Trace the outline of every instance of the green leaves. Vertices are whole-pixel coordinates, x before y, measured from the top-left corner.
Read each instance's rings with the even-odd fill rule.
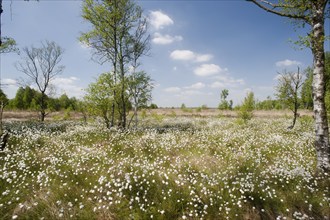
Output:
[[[2,37],[1,42],[2,40],[2,43],[0,47],[0,54],[14,52],[19,53],[19,49],[16,46],[16,41],[14,39],[7,37]]]

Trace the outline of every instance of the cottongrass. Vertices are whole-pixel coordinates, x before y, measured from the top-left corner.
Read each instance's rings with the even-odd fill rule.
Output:
[[[75,122],[60,122],[41,125],[37,124],[9,124],[12,132],[8,148],[0,154],[0,218],[5,219],[262,219],[321,219],[330,217],[330,181],[328,175],[314,176],[316,166],[312,124],[298,124],[294,130],[286,130],[287,119],[254,119],[245,124],[234,119],[222,118],[210,118],[166,117],[161,120],[146,117],[140,129],[124,131],[108,130],[98,121],[86,125]]]

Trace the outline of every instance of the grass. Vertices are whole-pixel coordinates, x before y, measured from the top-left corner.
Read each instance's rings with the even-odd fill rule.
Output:
[[[261,118],[242,123],[233,118],[159,116],[155,114],[143,119],[140,129],[126,131],[108,130],[98,121],[87,124],[63,121],[46,123],[42,125],[35,123],[12,123],[6,125],[12,132],[8,148],[0,154],[0,219],[286,219],[321,219],[330,217],[330,180],[328,175],[314,177],[316,158],[313,146],[313,129],[311,119],[305,118],[292,130],[285,129],[291,121],[285,118],[269,119]]]

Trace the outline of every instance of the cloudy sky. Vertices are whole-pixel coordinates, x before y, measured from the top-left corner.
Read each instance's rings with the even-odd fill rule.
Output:
[[[153,102],[162,107],[180,106],[183,102],[187,106],[200,106],[204,104],[210,107],[215,107],[219,104],[221,90],[229,89],[229,99],[233,100],[234,104],[240,104],[247,91],[253,91],[258,99],[262,100],[269,96],[274,96],[275,80],[277,73],[285,70],[294,71],[299,66],[303,69],[312,64],[312,55],[309,49],[297,50],[290,41],[298,39],[297,35],[305,35],[309,29],[294,29],[291,23],[286,19],[265,12],[245,0],[215,0],[211,1],[185,0],[180,1],[168,0],[145,0],[136,2],[144,9],[145,16],[149,16],[151,41],[151,47],[150,56],[143,58],[142,68],[154,79]],[[65,49],[61,64],[65,66],[64,72],[53,81],[58,95],[65,93],[70,96],[83,97],[85,88],[96,79],[99,74],[108,71],[111,65],[107,63],[101,65],[91,60],[91,50],[80,44],[78,38],[82,32],[90,30],[90,25],[81,18],[82,1],[66,0],[42,0],[38,2],[32,1],[28,2],[16,0],[4,0],[2,22],[2,35],[14,38],[20,48],[32,45],[36,47],[40,46],[40,42],[47,40],[54,41]],[[21,59],[18,54],[1,54],[1,82],[6,85],[2,88],[11,99],[18,88],[17,82],[19,78],[25,78],[24,74],[16,70],[15,63]],[[329,22],[327,22],[327,34],[329,34]],[[329,51],[330,47],[328,42],[325,47]]]

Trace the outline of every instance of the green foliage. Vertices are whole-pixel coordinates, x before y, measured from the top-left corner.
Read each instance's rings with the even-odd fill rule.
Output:
[[[233,104],[232,100],[228,101],[227,98],[229,94],[229,90],[227,89],[225,89],[221,91],[220,98],[220,103],[218,107],[221,110],[231,110],[233,105]]]
[[[100,75],[95,83],[91,83],[86,91],[87,93],[84,99],[86,104],[87,110],[91,115],[99,116],[103,118],[108,128],[112,126],[110,123],[112,123],[111,121],[115,116],[114,112],[116,103],[114,95],[117,90],[117,86],[114,82],[114,75],[111,73],[104,73]]]
[[[135,108],[135,114],[140,105],[145,105],[150,98],[150,92],[152,87],[150,82],[150,78],[143,72],[135,72],[140,64],[139,61],[140,57],[146,54],[149,48],[148,44],[150,38],[147,32],[147,19],[143,16],[141,7],[137,5],[135,1],[131,0],[101,1],[91,0],[87,0],[83,2],[82,15],[83,18],[92,24],[92,30],[81,34],[80,41],[90,47],[94,50],[94,55],[99,63],[111,62],[114,79],[114,83],[117,88],[114,88],[113,97],[114,107],[119,115],[118,120],[118,125],[125,129],[127,125],[126,121],[127,111],[132,103]],[[127,77],[130,67],[133,67],[132,75]],[[113,125],[114,112],[112,110],[111,120]],[[133,102],[127,102],[131,97]],[[143,90],[139,91],[143,86],[145,86]],[[146,81],[148,81],[148,86],[146,86]],[[131,90],[128,95],[127,90]],[[103,115],[107,114],[103,111]],[[141,77],[144,77],[143,82]]]
[[[299,90],[303,83],[302,79],[302,75],[299,71],[299,67],[297,73],[293,72],[286,72],[286,71],[278,76],[278,84],[276,88],[276,95],[283,105],[293,111],[299,104]]]
[[[127,80],[128,87],[130,100],[133,105],[136,109],[137,110],[141,108],[142,107],[146,107],[149,101],[151,101],[151,91],[153,88],[152,81],[149,75],[143,71],[139,71],[141,72],[136,72],[130,75]]]
[[[272,97],[268,96],[266,100],[260,101],[256,103],[256,109],[261,110],[271,110],[275,109],[278,110],[282,109],[282,105],[279,100],[274,100],[270,98]]]
[[[19,49],[16,46],[16,41],[14,39],[7,37],[1,37],[0,35],[2,43],[0,47],[0,54],[8,53],[13,52],[19,53]]]
[[[149,107],[151,109],[158,109],[158,107],[155,103],[151,103]]]
[[[183,110],[187,108],[185,104],[183,103],[182,102],[180,109]]]
[[[207,110],[208,109],[207,105],[203,104],[201,107],[202,110]]]
[[[9,99],[8,99],[6,94],[5,94],[1,88],[0,89],[0,103],[4,104],[2,105],[7,105],[9,101]]]
[[[253,111],[255,108],[255,102],[256,102],[254,98],[254,93],[252,92],[248,92],[246,97],[245,97],[243,102],[239,110],[238,114],[240,118],[244,120],[244,122],[251,119],[253,116]]]
[[[40,105],[41,93],[33,89],[28,86],[24,87],[19,87],[14,98],[10,100],[9,99],[8,109],[19,110],[40,110]],[[56,111],[65,110],[69,108],[73,110],[76,110],[77,101],[74,97],[72,98],[68,98],[67,94],[63,94],[60,98],[56,98],[48,97],[47,95],[45,96],[46,106],[47,110],[52,111]]]

